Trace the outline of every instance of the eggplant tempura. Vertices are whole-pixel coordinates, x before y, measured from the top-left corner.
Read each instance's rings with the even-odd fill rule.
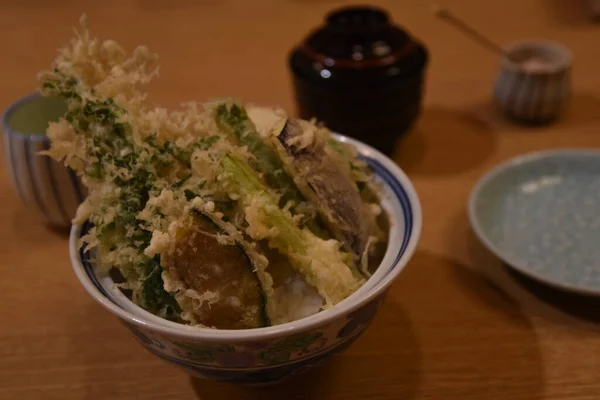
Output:
[[[92,222],[93,227],[81,241],[94,255],[97,267],[106,273],[115,268],[125,280],[119,286],[128,291],[134,303],[161,317],[186,324],[219,329],[246,329],[281,324],[302,318],[335,305],[357,290],[370,277],[370,267],[379,263],[386,247],[387,233],[372,174],[351,146],[336,141],[327,129],[312,122],[291,118],[283,110],[248,106],[230,99],[185,104],[173,112],[149,103],[145,87],[157,75],[156,56],[140,46],[129,56],[115,41],[91,39],[84,23],[81,30],[59,53],[50,70],[39,74],[43,95],[64,97],[69,109],[61,120],[49,126],[47,133],[52,143],[47,154],[77,171],[90,194],[79,208],[74,223]]]

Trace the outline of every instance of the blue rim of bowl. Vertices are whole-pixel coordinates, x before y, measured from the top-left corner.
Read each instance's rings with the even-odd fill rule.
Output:
[[[579,286],[551,280],[542,274],[537,273],[521,263],[521,262],[507,255],[498,247],[494,243],[485,233],[476,215],[476,208],[481,192],[487,184],[491,182],[502,173],[511,169],[520,167],[521,165],[543,159],[553,158],[560,156],[592,156],[600,159],[600,150],[594,150],[582,148],[562,148],[564,149],[544,150],[523,154],[507,160],[499,164],[481,177],[475,185],[471,192],[467,207],[469,222],[475,234],[485,247],[495,256],[506,264],[520,273],[530,278],[555,288],[558,289],[576,293],[594,296],[599,296],[600,292],[579,287]]]
[[[77,245],[81,237],[93,226],[88,221],[82,225],[74,225],[71,231],[70,246],[71,258],[75,272],[84,286],[98,302],[124,320],[140,327],[182,337],[197,338],[218,342],[235,338],[243,340],[259,340],[298,332],[317,327],[351,312],[379,296],[392,282],[412,257],[420,237],[422,224],[422,217],[420,200],[410,180],[396,164],[378,151],[356,140],[336,134],[335,137],[342,141],[350,143],[359,148],[362,159],[369,163],[375,172],[392,191],[402,210],[404,222],[404,236],[398,251],[386,272],[374,286],[360,298],[354,299],[353,303],[343,307],[347,299],[339,303],[333,309],[321,312],[297,321],[275,326],[261,328],[238,330],[219,330],[193,327],[165,320],[158,324],[132,314],[120,305],[107,293],[99,282],[93,270],[93,264],[89,258],[89,254]],[[78,262],[83,266],[83,272],[76,266]],[[93,287],[87,286],[85,280],[92,283]]]

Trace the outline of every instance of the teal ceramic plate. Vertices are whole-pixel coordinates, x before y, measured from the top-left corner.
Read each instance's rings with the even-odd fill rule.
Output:
[[[527,154],[501,164],[482,178],[472,192],[468,207],[470,222],[476,234],[486,247],[506,263],[525,275],[558,288],[590,295],[600,295],[600,151],[582,150],[561,150]]]

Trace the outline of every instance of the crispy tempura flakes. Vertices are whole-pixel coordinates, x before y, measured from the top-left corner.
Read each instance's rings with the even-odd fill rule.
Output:
[[[99,270],[117,269],[126,280],[121,286],[131,291],[133,301],[150,312],[178,322],[220,329],[254,328],[293,321],[337,304],[358,289],[370,275],[368,265],[376,265],[385,249],[386,231],[378,221],[381,217],[377,187],[367,166],[358,160],[354,149],[333,139],[328,130],[312,122],[290,119],[283,110],[245,105],[230,99],[212,100],[203,104],[188,101],[175,111],[158,107],[149,101],[145,86],[157,76],[156,56],[145,47],[138,47],[129,55],[116,41],[92,39],[83,20],[81,28],[59,53],[50,70],[40,74],[41,91],[46,95],[65,97],[69,109],[61,120],[50,125],[47,132],[52,144],[47,153],[77,171],[91,194],[80,206],[74,223],[90,220],[95,226],[82,241],[95,253]]]

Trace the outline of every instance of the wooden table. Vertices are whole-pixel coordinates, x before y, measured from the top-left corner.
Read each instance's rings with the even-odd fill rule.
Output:
[[[66,237],[41,226],[20,203],[3,173],[0,178],[0,356],[0,399],[209,399],[321,398],[485,400],[594,399],[600,398],[600,309],[598,300],[577,298],[550,290],[512,274],[484,250],[469,229],[465,211],[468,194],[479,176],[498,162],[531,150],[569,146],[600,147],[600,28],[590,23],[579,3],[559,0],[451,1],[453,10],[501,43],[534,36],[557,40],[572,48],[575,60],[573,100],[561,121],[547,128],[521,128],[500,120],[488,105],[498,59],[430,15],[428,4],[420,0],[378,2],[428,46],[432,56],[427,78],[426,108],[416,128],[402,141],[394,157],[414,181],[425,211],[422,239],[414,258],[393,286],[387,301],[373,325],[356,344],[324,366],[272,389],[254,389],[193,379],[144,351],[113,316],[94,302],[78,284],[69,264]],[[152,88],[153,96],[169,107],[183,100],[229,95],[294,110],[286,62],[287,52],[328,10],[342,2],[307,0],[187,0],[177,1],[137,0],[100,2],[24,0],[0,3],[3,59],[0,69],[2,80],[1,107],[35,88],[36,73],[50,65],[56,48],[68,39],[81,11],[87,11],[93,34],[116,39],[129,47],[144,43],[162,56],[161,77]]]

